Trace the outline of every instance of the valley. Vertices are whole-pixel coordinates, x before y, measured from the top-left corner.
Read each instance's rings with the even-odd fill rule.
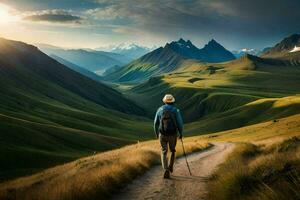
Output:
[[[30,197],[32,192],[41,195],[55,184],[64,182],[66,190],[56,188],[57,192],[48,197],[58,198],[62,194],[66,200],[73,195],[85,198],[90,195],[106,195],[127,182],[142,174],[158,162],[159,154],[156,141],[151,141],[154,137],[152,123],[157,108],[162,105],[162,97],[169,92],[176,97],[176,105],[181,111],[185,122],[184,136],[190,146],[188,151],[192,152],[209,147],[209,142],[248,142],[264,144],[269,140],[280,141],[292,136],[299,136],[300,92],[300,67],[299,52],[278,54],[276,45],[260,57],[247,54],[235,59],[231,53],[213,39],[200,50],[188,40],[181,39],[154,50],[131,62],[118,67],[113,67],[101,76],[97,75],[94,68],[82,67],[78,61],[70,62],[60,55],[49,56],[34,46],[12,40],[0,39],[0,120],[0,149],[2,153],[0,157],[1,169],[0,175],[1,187],[6,189],[0,192],[0,197],[8,195],[7,191],[13,188],[17,195]],[[89,172],[91,165],[94,173],[102,173],[103,185],[99,186],[99,193],[92,193],[86,186],[80,194],[71,189],[82,184],[80,178],[87,176],[85,181],[94,183],[98,179]],[[109,170],[116,172],[115,183],[103,181],[110,177]],[[128,153],[136,159],[125,160],[119,156]],[[148,155],[144,157],[133,150],[140,148]],[[123,168],[130,170],[132,174],[124,177],[122,173]],[[77,178],[72,186],[68,181],[71,175]],[[61,179],[52,176],[62,176],[68,170],[73,172]],[[118,163],[110,160],[117,157]],[[41,186],[33,186],[40,181]],[[294,44],[290,44],[288,48],[299,44]],[[28,188],[20,191],[16,188]],[[46,182],[49,177],[53,182]]]

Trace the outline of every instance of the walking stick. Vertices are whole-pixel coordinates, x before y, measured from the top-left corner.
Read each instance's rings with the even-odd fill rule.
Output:
[[[189,164],[187,158],[187,157],[184,146],[182,137],[180,140],[181,140],[183,151],[185,158],[186,163],[190,176],[192,176],[192,175]]]

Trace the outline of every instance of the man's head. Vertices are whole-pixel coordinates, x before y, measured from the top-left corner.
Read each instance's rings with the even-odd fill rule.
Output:
[[[173,104],[175,102],[175,98],[170,94],[166,94],[162,100],[165,104]]]

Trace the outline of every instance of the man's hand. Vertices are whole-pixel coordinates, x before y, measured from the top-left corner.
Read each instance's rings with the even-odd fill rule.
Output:
[[[183,139],[181,138],[184,136],[180,135],[178,137],[179,139]]]

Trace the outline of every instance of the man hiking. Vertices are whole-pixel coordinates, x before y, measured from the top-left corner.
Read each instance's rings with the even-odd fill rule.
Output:
[[[170,94],[166,94],[162,100],[165,104],[158,109],[154,120],[154,128],[156,136],[159,139],[161,147],[161,158],[162,166],[164,170],[164,178],[170,178],[170,172],[173,173],[173,164],[174,166],[177,138],[177,132],[179,132],[179,139],[182,139],[183,123],[182,118],[179,110],[174,106],[175,98]],[[171,154],[169,162],[167,157],[168,147],[170,148]]]

